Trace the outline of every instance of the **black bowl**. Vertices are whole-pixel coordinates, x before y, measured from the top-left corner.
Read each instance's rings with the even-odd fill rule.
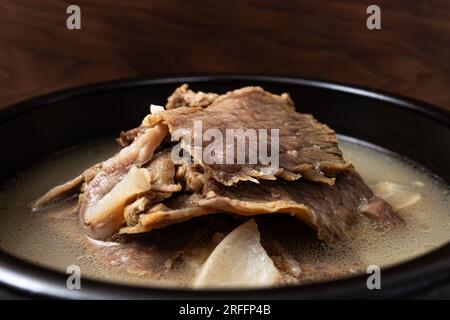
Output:
[[[364,89],[319,81],[278,77],[252,76],[202,76],[188,77],[123,80],[78,88],[37,98],[0,110],[0,134],[4,151],[0,168],[0,179],[6,179],[25,166],[40,158],[91,138],[133,127],[147,114],[150,103],[164,104],[167,96],[180,84],[186,82],[195,90],[221,92],[249,85],[259,85],[274,93],[289,92],[301,112],[310,113],[342,134],[375,144],[417,162],[450,184],[450,113],[424,103]],[[66,286],[67,275],[36,266],[0,252],[0,276],[1,290],[17,296],[46,296],[68,298],[142,298],[156,299],[235,298],[279,299],[316,298],[362,298],[436,296],[442,295],[450,297],[450,245],[446,245],[420,258],[382,270],[382,290],[368,290],[366,285],[367,275],[360,276],[317,284],[271,289],[248,290],[204,291],[131,287],[82,279],[82,290],[68,290]]]

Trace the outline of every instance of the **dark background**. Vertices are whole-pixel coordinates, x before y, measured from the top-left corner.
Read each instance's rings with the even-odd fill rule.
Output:
[[[315,78],[350,83],[388,91],[420,99],[450,109],[450,0],[413,1],[409,0],[379,1],[332,0],[326,1],[299,1],[251,0],[242,1],[126,0],[0,0],[0,107],[26,98],[64,88],[106,80],[126,77],[194,73],[251,73],[285,75]],[[82,30],[70,32],[66,27],[66,9],[69,4],[80,5],[82,13]],[[381,7],[382,30],[371,31],[366,28],[366,7],[374,3]]]

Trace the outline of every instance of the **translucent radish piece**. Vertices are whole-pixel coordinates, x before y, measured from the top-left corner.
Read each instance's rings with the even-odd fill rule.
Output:
[[[218,245],[204,264],[194,283],[195,287],[254,287],[269,286],[276,283],[280,276],[279,272],[261,244],[260,241],[260,234],[257,228],[256,222],[252,219],[238,227],[225,237]]]

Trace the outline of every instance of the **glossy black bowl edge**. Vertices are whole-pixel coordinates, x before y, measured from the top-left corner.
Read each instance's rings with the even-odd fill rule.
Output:
[[[450,112],[442,108],[413,98],[400,96],[394,93],[346,83],[332,82],[310,78],[296,78],[287,76],[271,75],[245,74],[204,74],[194,75],[190,74],[186,75],[142,77],[133,77],[90,84],[62,90],[41,95],[21,101],[5,107],[0,110],[0,125],[5,122],[11,117],[15,117],[25,112],[28,112],[40,107],[76,96],[92,93],[105,92],[114,89],[119,89],[158,84],[169,84],[192,83],[214,81],[243,81],[274,82],[306,86],[318,88],[323,88],[357,95],[390,103],[422,114],[446,126],[450,126]]]

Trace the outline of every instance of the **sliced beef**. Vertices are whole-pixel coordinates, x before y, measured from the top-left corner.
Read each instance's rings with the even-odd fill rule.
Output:
[[[168,97],[167,102],[165,108],[168,110],[177,108],[182,107],[206,107],[210,105],[220,95],[213,93],[206,93],[201,91],[197,92],[190,90],[187,84],[183,84],[183,85],[179,87]],[[116,140],[119,145],[123,147],[130,145],[137,136],[144,130],[145,130],[145,126],[140,126],[126,131],[122,131],[119,136]]]
[[[79,191],[79,216],[85,232],[91,237],[97,239],[107,239],[117,233],[140,233],[160,228],[199,216],[222,212],[246,216],[270,213],[289,213],[304,221],[317,230],[319,238],[329,242],[343,238],[352,227],[362,221],[364,216],[393,225],[401,220],[388,204],[374,195],[355,171],[350,163],[344,160],[338,147],[335,132],[309,115],[296,112],[292,101],[287,94],[274,95],[258,87],[247,87],[221,95],[192,91],[185,85],[176,90],[168,100],[167,110],[147,116],[139,127],[122,134],[119,139],[124,148],[114,156],[87,170],[83,174],[68,182],[51,190],[33,205],[37,208],[65,194]],[[171,155],[173,145],[168,140],[169,134],[177,130],[187,130],[193,136],[194,121],[202,121],[203,132],[209,129],[217,129],[226,137],[226,129],[238,129],[244,131],[250,129],[279,129],[279,168],[259,162],[255,164],[236,164],[237,144],[234,139],[234,151],[226,142],[232,145],[233,141],[225,140],[223,155],[232,150],[235,164],[207,164],[199,153],[194,150],[192,145],[181,145],[195,160],[196,164],[173,163]],[[253,156],[247,147],[244,156],[247,161]],[[172,194],[181,190],[183,184],[185,194]],[[267,150],[271,149],[271,139],[267,141]],[[202,148],[206,148],[210,141],[204,141]]]
[[[402,223],[402,220],[388,204],[380,198],[375,196],[355,171],[337,178],[336,183],[332,186],[302,180],[290,182],[282,180],[272,181],[262,181],[258,184],[250,182],[240,182],[233,186],[225,186],[213,179],[208,180],[203,189],[203,196],[196,194],[185,194],[172,197],[163,203],[159,203],[140,215],[137,223],[121,229],[120,233],[139,233],[149,231],[204,215],[222,212],[246,216],[274,213],[288,213],[312,226],[317,232],[320,239],[328,243],[346,239],[354,227],[365,221],[374,220],[380,223],[390,225]]]
[[[338,239],[345,239],[354,226],[361,222],[365,216],[387,224],[396,224],[402,221],[389,204],[374,195],[370,189],[356,172],[352,172],[337,178],[333,186],[301,180],[290,182],[281,180],[273,181],[263,181],[258,184],[247,182],[241,182],[234,186],[226,187],[211,178],[203,189],[204,199],[200,200],[200,205],[218,210],[247,216],[270,213],[288,213],[307,223],[317,231],[318,237],[326,242],[331,243]]]
[[[176,178],[183,183],[186,191],[192,193],[201,193],[204,185],[208,179],[207,175],[203,171],[203,170],[199,164],[182,164],[177,168]]]
[[[174,109],[182,107],[206,107],[210,105],[220,95],[213,93],[206,93],[201,91],[197,92],[190,90],[187,84],[183,84],[183,85],[177,88],[168,99],[166,106],[166,110]]]
[[[199,153],[194,151],[193,143],[185,147],[192,155],[196,163],[200,163],[206,172],[224,185],[231,185],[241,180],[273,179],[277,176],[286,177],[290,180],[298,179],[302,175],[309,180],[325,182],[329,184],[333,183],[335,175],[340,172],[351,170],[351,164],[343,159],[342,154],[338,147],[335,132],[327,126],[318,122],[310,115],[296,112],[292,101],[287,94],[277,95],[269,93],[258,87],[246,87],[217,97],[212,104],[206,108],[198,107],[181,107],[156,114],[143,121],[147,125],[153,125],[161,121],[167,124],[172,135],[177,130],[188,130],[194,137],[194,121],[201,121],[203,132],[212,128],[219,129],[225,138],[227,129],[239,129],[243,130],[252,129],[279,129],[279,163],[280,169],[274,168],[269,164],[263,164],[259,161],[255,164],[248,164],[253,154],[249,153],[249,148],[245,148],[245,154],[246,164],[237,164],[237,140],[231,141],[224,141],[224,147],[222,151],[226,158],[227,150],[233,150],[234,164],[207,164]],[[267,150],[271,149],[270,136],[267,140]],[[203,151],[207,146],[210,141],[203,141]]]

